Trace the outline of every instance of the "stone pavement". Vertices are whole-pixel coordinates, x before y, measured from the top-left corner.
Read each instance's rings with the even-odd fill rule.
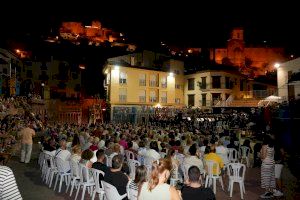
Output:
[[[32,159],[30,164],[19,163],[19,157],[17,156],[12,159],[8,164],[14,172],[17,182],[19,189],[24,200],[61,200],[66,199],[68,200],[75,199],[75,192],[70,198],[65,192],[65,187],[63,187],[61,193],[55,192],[51,189],[46,186],[41,180],[41,173],[37,164],[37,157],[38,151],[37,146],[34,146]],[[246,193],[244,197],[245,200],[255,200],[260,199],[258,196],[264,192],[260,187],[260,168],[248,168],[246,172],[246,179],[245,183]],[[236,200],[240,199],[239,185],[237,184],[234,185],[233,198],[229,198],[229,192],[224,192],[221,188],[219,182],[217,182],[217,199],[231,199]],[[228,185],[228,179],[224,180],[223,181],[226,189]],[[91,199],[86,191],[85,199]],[[81,198],[81,194],[80,192],[79,197]]]

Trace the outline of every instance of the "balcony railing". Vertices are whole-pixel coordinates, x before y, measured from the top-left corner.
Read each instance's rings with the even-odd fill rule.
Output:
[[[150,87],[157,87],[158,85],[157,81],[150,81]]]
[[[144,96],[139,96],[139,102],[144,103],[142,102],[146,102],[146,97]]]
[[[259,99],[263,99],[269,96],[273,95],[277,96],[277,94],[278,94],[276,89],[272,90],[260,90],[246,91],[240,92],[240,98],[250,98]]]
[[[144,80],[140,79],[139,82],[139,86],[146,86],[146,80]]]
[[[127,95],[119,95],[119,102],[126,102],[127,100]]]
[[[157,98],[155,97],[150,97],[150,102],[157,102]]]

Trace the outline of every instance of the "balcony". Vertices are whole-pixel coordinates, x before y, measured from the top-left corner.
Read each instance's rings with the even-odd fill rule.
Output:
[[[139,86],[146,86],[146,80],[141,80],[143,79],[139,80]]]
[[[158,87],[158,85],[157,81],[150,81],[150,87]]]
[[[150,97],[150,102],[153,103],[157,102],[157,97]]]

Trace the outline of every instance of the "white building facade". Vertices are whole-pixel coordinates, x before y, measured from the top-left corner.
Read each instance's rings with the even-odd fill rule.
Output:
[[[300,99],[300,58],[298,58],[281,64],[277,69],[277,79],[278,91],[278,95],[284,100],[290,101],[291,100]]]

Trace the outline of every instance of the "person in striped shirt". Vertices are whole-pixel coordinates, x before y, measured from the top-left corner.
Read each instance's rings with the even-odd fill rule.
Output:
[[[5,166],[0,166],[0,199],[3,200],[22,200],[22,198],[17,185],[16,182],[15,177],[12,170],[9,167]]]

